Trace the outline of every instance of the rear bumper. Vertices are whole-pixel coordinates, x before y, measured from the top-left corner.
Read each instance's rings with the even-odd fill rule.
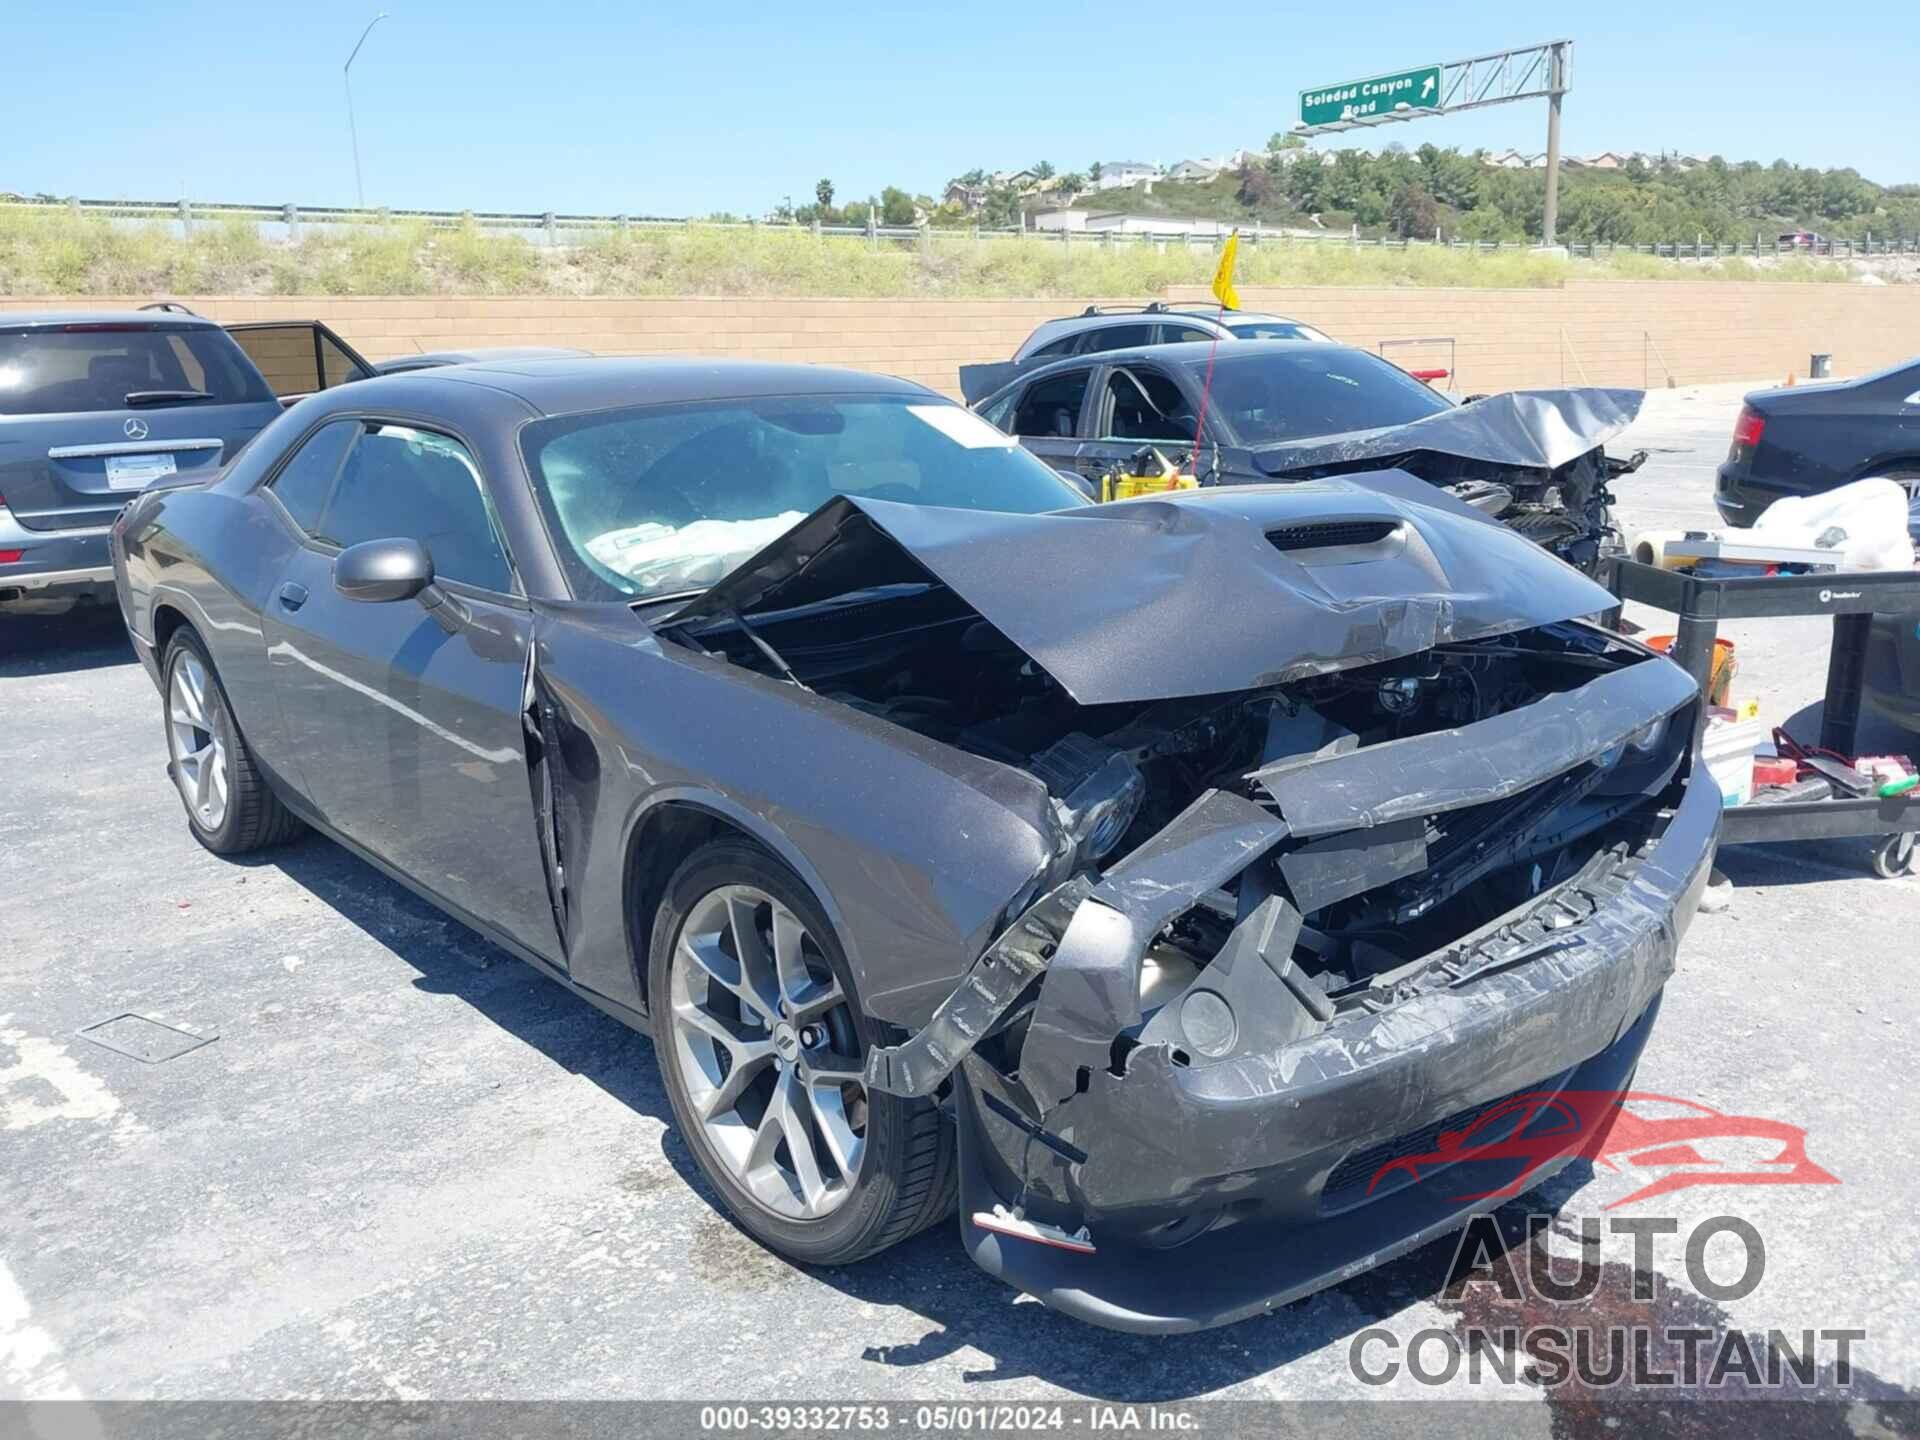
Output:
[[[1772,476],[1762,479],[1755,476],[1751,458],[1744,460],[1723,462],[1716,470],[1714,503],[1723,521],[1738,528],[1750,527],[1771,504],[1785,497],[1820,494],[1844,484],[1844,477],[1818,475],[1783,482]]]
[[[957,1087],[962,1159],[961,1238],[980,1267],[1056,1308],[1096,1324],[1139,1333],[1170,1333],[1221,1325],[1272,1309],[1401,1255],[1511,1197],[1477,1198],[1516,1179],[1513,1161],[1485,1177],[1463,1162],[1414,1183],[1375,1187],[1385,1156],[1518,1091],[1624,1089],[1644,1044],[1711,865],[1721,816],[1720,797],[1702,770],[1629,879],[1539,953],[1497,962],[1376,1012],[1344,1016],[1305,1038],[1214,1064],[1182,1063],[1160,1047],[1141,1047],[1117,1067],[1083,1068],[1082,1088],[1045,1115],[1045,1138],[1012,1123],[1018,1100],[993,1066],[969,1054]],[[995,1233],[971,1223],[974,1213],[1015,1206],[1069,1234],[1084,1225],[1097,1249],[1090,1255]],[[1584,1135],[1564,1155],[1525,1174],[1526,1189],[1541,1183],[1576,1154]]]
[[[6,510],[0,507],[0,551],[22,551],[21,560],[0,565],[0,599],[9,598],[9,592],[17,591],[31,598],[56,598],[66,594],[98,593],[111,588],[114,576],[109,549],[110,527],[57,531],[32,530],[23,526]]]
[[[1764,489],[1752,484],[1748,464],[1728,462],[1717,468],[1714,498],[1715,506],[1723,521],[1732,526],[1742,528],[1749,527],[1767,507],[1784,492],[1772,489]]]

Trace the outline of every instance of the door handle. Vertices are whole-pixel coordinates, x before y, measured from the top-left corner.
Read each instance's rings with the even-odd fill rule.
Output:
[[[296,582],[287,582],[281,586],[278,592],[278,598],[282,606],[289,611],[296,611],[304,605],[309,597],[308,589]]]

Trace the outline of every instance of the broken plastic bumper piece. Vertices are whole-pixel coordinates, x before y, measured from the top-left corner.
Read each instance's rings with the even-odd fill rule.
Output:
[[[1096,1247],[1084,1226],[1072,1234],[1056,1226],[1028,1219],[1021,1211],[997,1204],[990,1210],[973,1212],[972,1222],[976,1227],[993,1233],[1082,1254],[1094,1254]]]
[[[1223,791],[1209,792],[1092,886],[1080,881],[1044,897],[991,949],[925,1032],[870,1061],[869,1082],[928,1095],[951,1073],[960,1137],[962,1238],[978,1264],[1022,1290],[1090,1322],[1143,1333],[1191,1330],[1249,1317],[1380,1264],[1501,1203],[1484,1197],[1513,1177],[1466,1176],[1462,1164],[1409,1179],[1391,1163],[1518,1093],[1623,1087],[1632,1073],[1711,865],[1721,813],[1715,786],[1683,782],[1641,844],[1608,847],[1515,910],[1335,1003],[1297,964],[1303,919],[1284,891],[1311,872],[1284,865],[1337,833],[1335,796],[1346,799],[1349,828],[1373,836],[1398,876],[1404,829],[1424,816],[1465,808],[1596,764],[1692,699],[1690,683],[1666,666],[1636,665],[1532,708],[1526,725],[1504,716],[1457,731],[1369,747],[1257,777],[1282,812]],[[1182,994],[1142,1016],[1142,957],[1168,923],[1238,876],[1237,916],[1226,943]],[[1311,880],[1350,887],[1347,861],[1330,852]],[[1020,1024],[1018,1044],[985,1045],[998,1028]],[[1565,1159],[1538,1167],[1527,1187],[1543,1182]],[[1097,1253],[1057,1243],[1084,1232]],[[1281,863],[1255,864],[1285,844]]]

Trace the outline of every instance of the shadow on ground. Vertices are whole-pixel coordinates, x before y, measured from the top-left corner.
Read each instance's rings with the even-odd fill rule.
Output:
[[[410,965],[422,990],[458,997],[493,1022],[636,1112],[666,1123],[663,1154],[681,1179],[714,1211],[714,1223],[697,1226],[693,1267],[714,1284],[773,1288],[796,1269],[862,1303],[912,1311],[934,1327],[912,1345],[868,1346],[855,1334],[836,1339],[861,1363],[911,1370],[964,1352],[985,1362],[961,1373],[966,1381],[1035,1380],[1089,1397],[1143,1403],[1189,1398],[1232,1387],[1347,1338],[1437,1294],[1444,1284],[1456,1243],[1451,1236],[1390,1265],[1256,1320],[1221,1330],[1171,1337],[1141,1337],[1100,1330],[1046,1309],[978,1271],[964,1255],[949,1221],[867,1261],[847,1267],[794,1267],[772,1255],[732,1224],[675,1129],[649,1041],[516,960],[335,844],[311,838],[264,854],[255,862],[275,866]],[[1556,1213],[1592,1172],[1578,1161],[1531,1200],[1531,1209]]]
[[[106,605],[87,605],[58,616],[31,616],[0,614],[0,678],[16,678],[73,672],[135,663],[137,659],[118,608]]]

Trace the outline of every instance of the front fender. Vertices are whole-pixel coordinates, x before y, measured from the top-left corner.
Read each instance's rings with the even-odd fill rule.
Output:
[[[1010,906],[1055,855],[1055,823],[1044,785],[1027,773],[954,749],[803,689],[658,640],[624,611],[599,617],[553,606],[536,624],[535,683],[561,716],[559,785],[575,788],[554,803],[580,819],[563,862],[579,916],[567,958],[574,981],[632,1006],[641,1006],[629,935],[642,934],[650,919],[626,914],[630,847],[640,825],[663,806],[681,804],[707,812],[767,846],[807,883],[837,928],[865,1009],[878,1019],[912,1027],[923,1023],[1001,926]]]

